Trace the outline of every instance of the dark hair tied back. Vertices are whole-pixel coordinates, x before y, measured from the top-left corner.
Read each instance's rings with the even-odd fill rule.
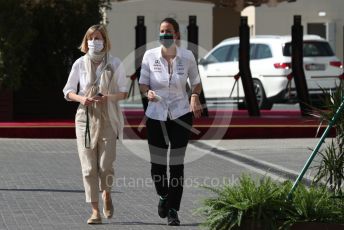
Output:
[[[165,22],[166,22],[172,25],[176,33],[179,33],[180,32],[179,27],[179,25],[175,19],[171,18],[166,18],[162,20],[160,24],[160,25]]]
[[[172,25],[176,33],[180,33],[179,25],[175,19],[171,18],[168,17],[168,18],[163,19],[160,24],[160,25],[165,22],[166,22]],[[180,35],[179,34],[178,39],[180,39]]]

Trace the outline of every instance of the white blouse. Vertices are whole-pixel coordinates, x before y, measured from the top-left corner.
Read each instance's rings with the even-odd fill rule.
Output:
[[[162,56],[161,47],[156,47],[158,48],[151,49],[145,52],[142,63],[139,83],[142,84],[148,85],[151,90],[155,91],[156,94],[161,97],[161,100],[154,102],[150,100],[146,112],[147,117],[157,120],[166,121],[168,116],[172,120],[173,120],[190,112],[188,95],[186,89],[187,80],[189,79],[192,88],[193,88],[200,83],[200,79],[197,66],[196,61],[191,51],[183,48],[177,47],[177,51],[176,56],[173,60],[172,65],[172,75],[169,74],[167,61]]]
[[[64,95],[66,100],[70,101],[71,100],[67,97],[68,93],[72,92],[77,93],[77,88],[79,83],[79,90],[78,95],[84,96],[87,84],[88,84],[87,79],[87,75],[85,62],[84,55],[74,62],[66,84],[63,90]],[[127,81],[126,75],[124,67],[119,58],[109,55],[109,61],[117,77],[117,82],[116,82],[118,86],[119,92],[128,92]],[[101,73],[101,65],[97,68],[96,72],[97,78]]]

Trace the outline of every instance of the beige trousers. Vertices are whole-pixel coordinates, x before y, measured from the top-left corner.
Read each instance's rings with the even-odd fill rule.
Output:
[[[86,199],[86,202],[97,202],[99,199],[99,191],[111,191],[114,177],[114,169],[113,164],[116,157],[116,142],[117,136],[108,119],[102,119],[101,123],[100,132],[96,147],[92,149],[85,148],[86,111],[84,106],[80,105],[77,111],[75,119],[76,132],[78,152],[80,160],[81,166]]]

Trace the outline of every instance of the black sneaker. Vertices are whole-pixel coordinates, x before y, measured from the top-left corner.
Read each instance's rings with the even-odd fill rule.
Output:
[[[167,205],[168,200],[167,197],[162,197],[160,196],[158,207],[158,213],[161,218],[166,218],[166,217],[168,213],[168,203]]]
[[[168,225],[171,226],[180,226],[180,221],[178,217],[177,211],[174,209],[169,209],[168,214]]]

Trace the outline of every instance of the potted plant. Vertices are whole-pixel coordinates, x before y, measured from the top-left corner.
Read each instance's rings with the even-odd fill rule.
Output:
[[[284,222],[283,227],[292,229],[293,230],[299,230],[310,229],[314,230],[321,229],[327,229],[338,230],[344,228],[344,206],[344,202],[341,198],[337,198],[333,197],[333,193],[329,191],[327,187],[314,185],[308,188],[302,184],[298,186],[298,187],[293,195],[291,202],[292,202],[292,211],[288,213],[286,217]]]
[[[278,224],[285,214],[290,208],[292,206],[284,201],[287,195],[287,185],[280,185],[268,178],[264,178],[260,180],[256,181],[247,175],[243,175],[239,180],[238,184],[232,185],[227,184],[220,188],[204,187],[213,192],[215,196],[204,200],[202,207],[196,210],[196,213],[206,216],[206,220],[202,225],[210,229],[217,229],[221,230],[228,229],[277,229]]]
[[[238,184],[231,185],[227,184],[220,188],[204,187],[213,192],[215,196],[206,199],[202,202],[202,206],[195,211],[206,218],[202,225],[208,229],[220,230],[235,229],[252,229],[257,230],[262,229],[266,230],[273,229],[292,229],[296,230],[301,229],[314,229],[314,225],[323,227],[331,224],[331,229],[343,229],[344,225],[340,225],[344,222],[343,204],[332,199],[332,193],[325,188],[313,186],[309,189],[302,185],[297,188],[291,200],[286,199],[292,185],[291,180],[284,183],[277,183],[266,177],[260,180],[255,180],[244,174],[239,180]]]

